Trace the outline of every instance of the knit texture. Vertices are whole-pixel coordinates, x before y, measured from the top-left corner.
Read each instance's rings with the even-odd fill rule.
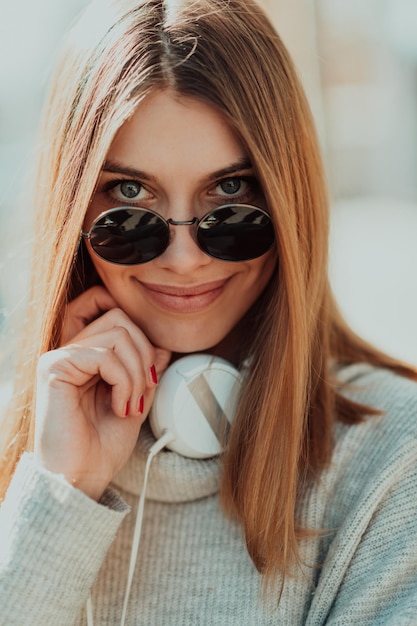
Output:
[[[154,459],[150,474],[140,547],[127,618],[128,625],[158,626],[319,625],[417,625],[417,384],[387,372],[364,366],[348,367],[341,375],[354,384],[346,393],[359,401],[384,410],[382,417],[371,417],[358,426],[336,425],[335,448],[331,465],[298,505],[301,524],[313,529],[327,530],[301,544],[302,568],[295,577],[286,580],[281,598],[262,598],[262,581],[247,553],[241,529],[225,517],[218,502],[219,459],[191,460],[165,450]],[[0,514],[0,626],[86,626],[85,603],[91,588],[95,626],[114,626],[120,623],[138,496],[141,490],[147,451],[155,440],[145,425],[133,456],[97,505],[61,477],[39,468],[29,454],[21,459]]]

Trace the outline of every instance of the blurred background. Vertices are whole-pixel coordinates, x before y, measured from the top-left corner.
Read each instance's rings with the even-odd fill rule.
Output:
[[[417,0],[261,0],[291,52],[306,90],[316,121],[327,169],[332,209],[332,222],[330,271],[333,287],[342,310],[352,326],[369,340],[397,356],[417,364]],[[30,189],[40,111],[49,75],[62,34],[85,4],[87,0],[22,0],[18,3],[0,0],[1,11],[0,32],[0,221],[3,240],[0,250],[0,326],[9,330],[8,321],[18,318],[26,290],[26,261],[30,243],[30,216],[25,208]]]

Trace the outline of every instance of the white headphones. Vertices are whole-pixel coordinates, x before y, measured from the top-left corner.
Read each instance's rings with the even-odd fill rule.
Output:
[[[184,456],[194,458],[207,458],[215,456],[220,453],[227,438],[228,431],[234,416],[243,381],[242,375],[233,365],[221,358],[205,354],[194,354],[179,359],[169,366],[160,379],[149,418],[150,423],[154,436],[158,439],[168,430],[172,435],[173,439],[166,447]]]

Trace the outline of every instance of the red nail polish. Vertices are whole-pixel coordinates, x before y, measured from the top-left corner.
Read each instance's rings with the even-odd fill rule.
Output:
[[[127,417],[129,415],[130,409],[130,402],[129,400],[126,404],[124,416]]]
[[[137,411],[141,414],[143,414],[144,406],[144,396],[142,395],[139,399],[138,404]]]
[[[156,371],[155,365],[152,365],[150,368],[151,375],[152,381],[155,385],[156,384],[158,383],[158,379]]]

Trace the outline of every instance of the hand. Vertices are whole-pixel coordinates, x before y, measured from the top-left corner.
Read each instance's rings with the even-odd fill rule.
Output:
[[[36,410],[35,457],[47,469],[64,475],[68,481],[97,501],[111,480],[123,466],[133,451],[142,424],[151,406],[156,387],[155,372],[158,379],[167,366],[172,355],[169,351],[154,347],[143,333],[118,306],[109,293],[103,287],[93,287],[70,303],[63,333],[66,344],[45,354],[39,359]]]

